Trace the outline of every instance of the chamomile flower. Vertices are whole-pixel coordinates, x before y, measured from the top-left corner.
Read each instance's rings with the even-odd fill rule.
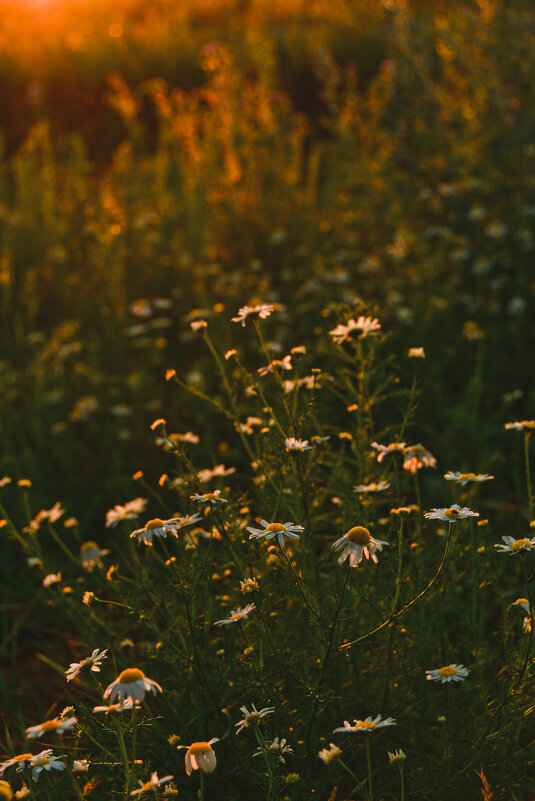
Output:
[[[279,762],[285,764],[284,754],[293,754],[293,750],[290,746],[286,745],[286,739],[284,738],[280,739],[276,736],[273,741],[266,746],[268,750],[277,756]],[[253,753],[253,757],[264,755],[264,750],[260,747]]]
[[[373,441],[370,445],[378,451],[377,458],[378,463],[382,462],[385,457],[390,454],[398,452],[405,454],[406,446],[406,442],[397,442],[391,443],[386,446]]]
[[[384,545],[389,545],[390,543],[374,539],[371,535],[368,529],[362,526],[355,526],[330,546],[337,551],[342,551],[338,561],[340,565],[348,558],[350,566],[356,568],[362,559],[363,554],[367,560],[371,558],[374,563],[378,562],[376,551],[381,551]]]
[[[53,732],[60,735],[70,731],[77,723],[77,717],[69,717],[63,719],[57,718],[49,720],[35,726],[29,727],[26,730],[26,737],[29,739],[35,739],[40,737],[44,734]]]
[[[283,545],[285,536],[291,539],[300,539],[299,534],[304,530],[303,526],[291,522],[281,523],[274,522],[270,523],[263,519],[259,523],[263,526],[263,530],[257,529],[253,527],[248,527],[245,529],[251,533],[248,539],[256,539],[265,537],[266,541],[276,537],[279,545]]]
[[[43,770],[48,772],[53,769],[61,771],[65,769],[65,763],[61,761],[67,755],[53,756],[51,748],[44,751],[34,756],[29,760],[28,765],[32,771],[32,777],[35,782]],[[18,771],[22,770],[22,767],[18,767]]]
[[[444,475],[444,478],[449,481],[453,481],[463,486],[469,483],[479,483],[494,479],[494,476],[485,474],[464,473],[450,471]]]
[[[145,509],[148,502],[146,499],[140,497],[121,505],[117,505],[111,509],[106,514],[106,527],[114,527],[123,521],[137,518]]]
[[[454,504],[450,507],[446,508],[432,508],[430,512],[425,512],[424,517],[428,519],[436,519],[442,521],[448,522],[453,524],[459,520],[471,517],[479,517],[479,513],[474,512],[466,507],[461,508],[458,504]]]
[[[168,520],[164,520],[157,518],[148,521],[143,528],[133,531],[130,535],[131,538],[137,538],[138,544],[142,542],[148,546],[153,546],[153,537],[164,538],[170,535],[178,538],[178,530],[195,523],[202,519],[202,515],[196,514],[183,517],[172,518]]]
[[[16,755],[0,763],[0,776],[2,776],[6,770],[14,766],[21,767],[25,767],[26,765],[34,756],[30,753],[25,753]],[[49,753],[52,753],[51,749]]]
[[[524,538],[516,539],[510,536],[502,536],[503,543],[495,544],[495,548],[501,553],[508,553],[511,555],[528,552],[535,549],[535,537],[531,538]]]
[[[334,329],[329,332],[335,342],[340,344],[351,339],[356,337],[363,338],[381,329],[381,325],[377,318],[359,316],[357,320],[349,319],[347,325],[340,324]]]
[[[404,762],[406,759],[406,755],[401,748],[393,752],[388,752],[389,763],[391,764],[397,762]]]
[[[57,572],[59,573],[53,574],[55,573],[49,574],[44,578],[42,583],[43,587],[47,588],[53,584],[60,583],[62,579],[61,572]]]
[[[139,781],[140,788],[131,792],[130,794],[131,796],[140,795],[146,792],[157,792],[158,788],[162,785],[172,780],[174,776],[170,775],[162,778],[158,778],[157,772],[153,772],[150,779],[144,783]]]
[[[221,493],[221,489],[217,489],[213,492],[210,492],[202,494],[195,494],[189,497],[193,500],[202,503],[210,503],[211,505],[215,505],[219,502],[222,503],[227,501],[226,499],[220,497]]]
[[[367,493],[378,492],[387,490],[391,486],[390,482],[386,481],[381,481],[377,483],[364,484],[358,485],[353,488],[355,492],[362,493]]]
[[[334,760],[338,759],[342,755],[342,750],[337,746],[333,743],[329,743],[330,749],[324,748],[318,752],[318,757],[326,764],[328,764]]]
[[[410,358],[426,358],[425,352],[423,347],[413,347],[409,349],[408,356]]]
[[[426,670],[426,680],[440,681],[441,683],[445,683],[453,681],[459,682],[464,680],[468,676],[470,671],[462,665],[452,664],[438,669]]]
[[[109,697],[112,704],[117,699],[120,701],[130,698],[133,702],[138,701],[142,701],[146,692],[153,692],[157,691],[162,692],[161,686],[156,682],[147,678],[143,672],[137,668],[127,668],[121,672],[117,678],[107,687],[104,693],[104,699]]]
[[[256,609],[255,604],[249,604],[242,608],[239,607],[235,610],[231,610],[230,618],[221,620],[215,622],[214,625],[219,626],[224,625],[228,625],[232,623],[247,619],[249,614]]]
[[[253,578],[247,577],[240,581],[240,589],[242,593],[247,594],[259,591],[259,585],[257,580],[254,576]]]
[[[344,721],[344,725],[335,729],[333,733],[341,732],[344,733],[365,733],[369,734],[378,729],[383,727],[397,725],[395,719],[391,718],[382,719],[381,715],[379,715],[374,719],[370,716],[363,720],[355,719],[352,725],[348,721]]]
[[[254,306],[245,306],[240,308],[236,317],[231,318],[231,322],[241,323],[243,328],[245,326],[248,318],[256,319],[258,318],[265,319],[270,316],[275,309],[274,304],[261,304]]]
[[[300,440],[293,437],[285,439],[285,447],[287,452],[292,453],[298,453],[306,451],[312,449],[310,445],[308,440]]]
[[[245,728],[257,726],[260,720],[270,714],[274,713],[275,709],[274,707],[269,708],[269,707],[257,710],[254,704],[252,704],[252,710],[250,713],[244,705],[240,709],[244,716],[242,720],[235,724],[237,728],[236,734],[238,734]]]
[[[118,703],[112,703],[106,706],[104,705],[99,705],[94,707],[93,710],[94,713],[103,713],[107,714],[126,711],[131,711],[133,707],[133,702],[131,697],[127,697],[123,700]],[[136,707],[140,707],[140,702],[136,700]]]
[[[104,658],[106,658],[107,653],[107,649],[100,652],[98,648],[93,650],[92,654],[78,663],[71,663],[65,674],[67,681],[70,681],[79,675],[79,674],[84,667],[90,666],[91,671],[96,672],[100,672],[100,666]]]
[[[431,468],[435,467],[437,461],[433,454],[420,444],[412,446],[406,446],[403,465],[403,469],[415,474],[416,472],[424,467]]]
[[[80,558],[83,568],[89,572],[91,572],[97,567],[102,569],[103,565],[102,556],[108,555],[111,552],[107,549],[101,549],[99,545],[91,540],[82,544],[80,548]]]
[[[510,422],[505,424],[505,430],[530,430],[535,429],[535,420],[522,420],[524,421]]]
[[[201,770],[207,773],[212,773],[216,766],[216,755],[211,745],[219,741],[219,738],[213,738],[207,742],[203,741],[195,742],[188,746],[179,745],[176,749],[186,748],[185,763],[186,772],[188,776],[195,770]]]
[[[89,769],[91,763],[86,759],[79,760],[74,760],[73,767],[73,773],[83,772],[87,772]]]
[[[519,607],[525,612],[528,614],[530,613],[530,609],[529,600],[525,598],[520,598],[515,601],[512,605]]]

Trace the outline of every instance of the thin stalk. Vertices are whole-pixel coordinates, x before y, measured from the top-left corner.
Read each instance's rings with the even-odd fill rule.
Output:
[[[451,540],[452,534],[455,524],[454,522],[450,522],[445,550],[439,567],[436,573],[424,589],[397,612],[390,615],[385,621],[375,628],[355,640],[341,646],[339,650],[344,650],[353,646],[369,638],[391,623],[392,621],[401,617],[419,600],[425,595],[438,579],[442,572],[450,550]]]
[[[314,617],[318,623],[321,622],[318,614],[311,604],[304,588],[299,577],[292,564],[291,561],[280,544],[277,538],[277,545],[279,549],[287,563],[293,575],[299,590],[307,606]]]
[[[529,515],[530,521],[533,520],[534,511],[533,510],[533,497],[530,472],[529,445],[531,435],[531,431],[526,429],[524,437],[524,447],[525,463],[528,498]]]
[[[525,563],[525,553],[521,550],[520,555],[523,573],[526,584],[530,614],[530,627],[529,638],[523,665],[513,687],[510,692],[511,697],[515,694],[522,681],[530,660],[532,643],[534,630],[534,620],[532,599],[529,579],[527,573]]]
[[[369,734],[366,738],[365,747],[366,745],[366,754],[368,777],[368,797],[369,801],[373,801],[372,773],[371,761],[370,744],[370,737]]]

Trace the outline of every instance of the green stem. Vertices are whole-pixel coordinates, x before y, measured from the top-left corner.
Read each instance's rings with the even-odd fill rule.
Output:
[[[366,754],[368,777],[368,795],[369,801],[373,801],[372,773],[371,763],[370,742],[370,737],[369,734],[366,738]]]
[[[402,761],[399,768],[400,772],[401,794],[401,801],[405,801],[405,795],[404,774],[404,766],[403,761]]]
[[[452,533],[455,525],[455,522],[450,522],[447,540],[445,550],[439,567],[436,573],[424,589],[406,604],[397,612],[390,615],[385,621],[375,628],[355,640],[341,646],[340,651],[349,648],[369,638],[391,623],[392,621],[401,617],[419,600],[425,595],[438,579],[442,572],[450,550]]]
[[[525,463],[526,471],[526,476],[528,496],[529,516],[530,521],[533,520],[533,498],[531,480],[530,471],[529,448],[529,443],[531,435],[531,431],[525,429],[524,444]]]
[[[314,617],[319,624],[320,619],[318,614],[312,606],[309,600],[305,590],[298,575],[293,566],[289,558],[280,544],[277,538],[277,545],[279,549],[287,563],[293,575],[299,590],[307,606]]]
[[[530,660],[532,643],[534,630],[534,620],[532,599],[529,579],[527,573],[525,563],[525,553],[521,551],[520,555],[524,579],[526,583],[530,615],[530,627],[529,638],[523,665],[513,687],[510,692],[511,696],[515,694],[522,681]]]

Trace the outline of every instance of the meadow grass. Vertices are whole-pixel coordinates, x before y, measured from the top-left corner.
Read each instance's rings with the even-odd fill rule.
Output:
[[[151,793],[203,801],[346,799],[530,799],[535,792],[533,744],[533,399],[533,250],[535,124],[530,96],[535,18],[529,3],[481,3],[436,9],[401,3],[338,5],[331,18],[326,3],[308,12],[251,2],[231,19],[224,4],[160,14],[129,28],[135,4],[122,6],[121,48],[113,50],[106,12],[75,58],[73,85],[83,87],[79,71],[100,64],[102,89],[94,125],[111,136],[95,149],[88,118],[74,135],[47,96],[57,39],[43,39],[39,65],[43,104],[28,132],[15,114],[0,172],[1,429],[0,490],[2,557],[2,797],[125,799]],[[180,32],[188,42],[186,80],[162,68]],[[13,39],[6,53],[13,94],[25,47]],[[127,69],[132,46],[154,63],[136,76]],[[157,60],[157,30],[168,32]]]

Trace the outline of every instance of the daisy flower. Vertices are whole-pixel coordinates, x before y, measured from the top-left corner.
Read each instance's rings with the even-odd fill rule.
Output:
[[[73,773],[82,772],[87,772],[89,769],[91,763],[86,759],[79,760],[74,760],[73,767]]]
[[[393,752],[388,752],[389,762],[391,764],[395,762],[402,761],[406,760],[406,755],[401,748]]]
[[[108,555],[111,552],[107,549],[101,549],[99,545],[91,540],[82,544],[80,548],[80,558],[82,563],[82,567],[89,572],[92,572],[96,567],[101,568],[103,567],[102,556]]]
[[[439,669],[430,670],[426,670],[426,680],[440,681],[441,683],[445,683],[453,681],[463,681],[468,676],[470,671],[462,665],[451,664],[451,665],[443,667]]]
[[[103,659],[106,658],[107,653],[107,649],[100,651],[98,649],[94,649],[91,655],[87,657],[78,663],[71,663],[65,674],[67,681],[70,681],[79,675],[79,674],[84,667],[91,665],[91,671],[96,672],[100,672],[100,666]]]
[[[117,699],[123,701],[129,698],[133,701],[142,701],[146,692],[162,691],[161,685],[152,680],[148,679],[140,669],[136,668],[129,668],[122,671],[119,675],[106,689],[103,698],[109,697],[112,704]]]
[[[35,726],[29,727],[26,730],[26,735],[28,739],[35,739],[40,737],[46,733],[54,732],[59,735],[63,735],[66,732],[70,731],[77,723],[76,717],[70,717],[62,719],[58,718],[49,720]]]
[[[284,541],[285,536],[291,539],[299,539],[299,533],[304,530],[303,526],[291,522],[281,523],[270,523],[262,518],[259,524],[263,526],[264,530],[257,529],[253,527],[248,527],[245,529],[251,533],[248,539],[256,539],[264,537],[267,541],[275,537],[281,547]]]
[[[529,600],[525,598],[520,598],[515,601],[512,605],[520,607],[523,611],[529,614],[530,613],[530,609]]]
[[[182,528],[197,522],[203,518],[199,513],[195,515],[191,515],[164,520],[157,518],[148,521],[143,528],[133,531],[130,535],[131,538],[137,538],[138,544],[141,542],[148,546],[152,546],[154,537],[166,537],[171,533],[174,537],[178,537],[177,531]]]
[[[131,501],[130,501],[123,505],[117,505],[111,509],[106,514],[106,527],[114,527],[124,520],[136,519],[145,509],[148,502],[146,499],[139,497]]]
[[[501,536],[505,544],[495,544],[495,547],[502,553],[509,553],[510,555],[514,555],[518,553],[523,553],[535,549],[535,537],[530,539],[526,538],[516,539],[510,536]]]
[[[156,792],[160,786],[172,780],[174,776],[170,775],[159,779],[157,773],[158,772],[153,772],[150,779],[144,783],[139,781],[140,788],[131,792],[130,794],[131,796],[140,795],[145,792]]]
[[[25,767],[26,765],[33,756],[31,753],[25,753],[16,755],[0,763],[0,776],[2,776],[5,771],[14,766],[21,766]],[[52,753],[51,749],[49,753]]]
[[[242,720],[235,724],[237,728],[236,734],[239,734],[243,729],[251,726],[253,727],[257,725],[260,720],[270,714],[274,713],[275,708],[264,708],[259,711],[256,708],[254,704],[252,704],[252,710],[250,713],[244,705],[240,709],[244,716]]]
[[[240,589],[242,593],[247,594],[254,592],[259,591],[259,585],[257,580],[254,576],[253,578],[247,577],[240,581]]]
[[[356,337],[363,338],[381,329],[381,325],[377,318],[359,316],[357,320],[349,319],[347,325],[340,324],[334,329],[329,332],[335,342],[342,343],[352,338]]]
[[[396,725],[396,720],[390,717],[383,720],[380,714],[373,720],[370,715],[364,720],[355,719],[352,725],[348,721],[344,721],[344,725],[335,729],[333,733],[341,732],[344,733],[367,733],[369,734],[379,728]]]
[[[275,737],[273,741],[267,745],[269,751],[277,755],[279,763],[285,764],[285,760],[283,754],[293,754],[293,750],[290,746],[286,745],[287,739],[283,738],[279,741],[279,737]],[[263,748],[259,747],[252,757],[260,756],[264,754]]]
[[[65,765],[61,760],[67,755],[55,756],[52,755],[52,749],[47,749],[32,757],[28,762],[28,767],[30,767],[32,771],[32,777],[35,782],[38,778],[40,773],[44,770],[48,772],[53,769],[61,771],[65,769]],[[19,766],[18,771],[20,772],[24,767]]]
[[[479,517],[479,513],[474,512],[465,507],[461,508],[458,504],[454,504],[448,508],[434,508],[429,512],[424,513],[424,517],[428,519],[436,519],[442,521],[448,522],[453,524],[458,520],[464,519],[470,517]]]
[[[367,559],[372,559],[375,563],[379,562],[375,550],[381,551],[384,545],[389,545],[390,543],[374,539],[371,535],[368,529],[362,526],[357,526],[352,528],[332,545],[331,547],[337,551],[342,551],[338,561],[340,565],[348,558],[350,566],[356,568],[360,562],[364,553]]]
[[[47,588],[53,584],[60,583],[62,579],[61,572],[49,574],[44,578],[42,583],[43,587]]]
[[[243,608],[238,607],[236,610],[232,610],[229,618],[214,622],[216,623],[213,624],[217,626],[222,625],[226,625],[243,620],[247,619],[249,614],[256,609],[255,604],[249,604]]]
[[[201,494],[195,494],[189,497],[194,501],[204,503],[210,503],[211,505],[215,505],[219,502],[227,502],[227,500],[220,497],[221,493],[221,489],[217,489],[213,492]]]
[[[420,444],[412,446],[407,446],[405,449],[405,456],[402,468],[414,474],[423,467],[434,468],[437,461],[433,454]]]
[[[311,449],[311,447],[308,443],[308,440],[300,440],[293,437],[285,439],[285,447],[287,452],[303,452]]]
[[[378,492],[386,490],[391,486],[390,482],[386,481],[381,481],[377,483],[364,484],[358,485],[353,488],[355,492],[362,493],[374,492]]]
[[[276,369],[288,371],[292,371],[291,354],[289,354],[281,360],[275,359],[268,365],[257,369],[258,374],[263,377],[274,371]]]
[[[505,424],[505,430],[530,430],[535,429],[535,420],[522,420],[524,421],[510,422]]]
[[[444,475],[444,478],[449,481],[454,481],[462,486],[464,486],[469,483],[476,482],[478,483],[494,479],[494,476],[484,474],[464,473],[450,471]]]
[[[232,474],[236,472],[236,467],[230,467],[226,468],[224,464],[220,464],[215,467],[211,470],[207,469],[200,470],[197,475],[198,479],[203,483],[207,482],[214,478],[219,477],[224,477]]]
[[[408,356],[410,358],[426,358],[426,355],[423,347],[413,347],[409,349]]]
[[[245,306],[240,308],[236,317],[231,318],[231,322],[241,323],[243,328],[245,326],[247,318],[251,317],[254,319],[258,318],[265,319],[270,316],[275,309],[274,304],[261,304],[254,306]]]
[[[185,765],[187,776],[191,775],[192,771],[200,769],[204,772],[209,773],[213,772],[216,766],[216,755],[211,745],[219,741],[219,738],[213,738],[207,742],[203,741],[195,742],[188,746],[179,745],[176,749],[186,748]]]
[[[377,460],[379,463],[382,462],[386,455],[397,452],[401,452],[403,455],[405,454],[406,444],[405,442],[395,442],[385,446],[376,442],[372,442],[370,445],[378,451]]]
[[[318,756],[325,764],[329,764],[332,761],[339,758],[342,754],[342,750],[337,746],[333,743],[329,743],[330,749],[324,748],[318,752]]]
[[[132,710],[133,706],[132,698],[128,697],[118,703],[113,703],[106,706],[102,705],[96,706],[92,709],[94,713],[100,713],[102,712],[106,714],[118,712],[128,711]],[[136,707],[140,707],[140,702],[136,700]]]

